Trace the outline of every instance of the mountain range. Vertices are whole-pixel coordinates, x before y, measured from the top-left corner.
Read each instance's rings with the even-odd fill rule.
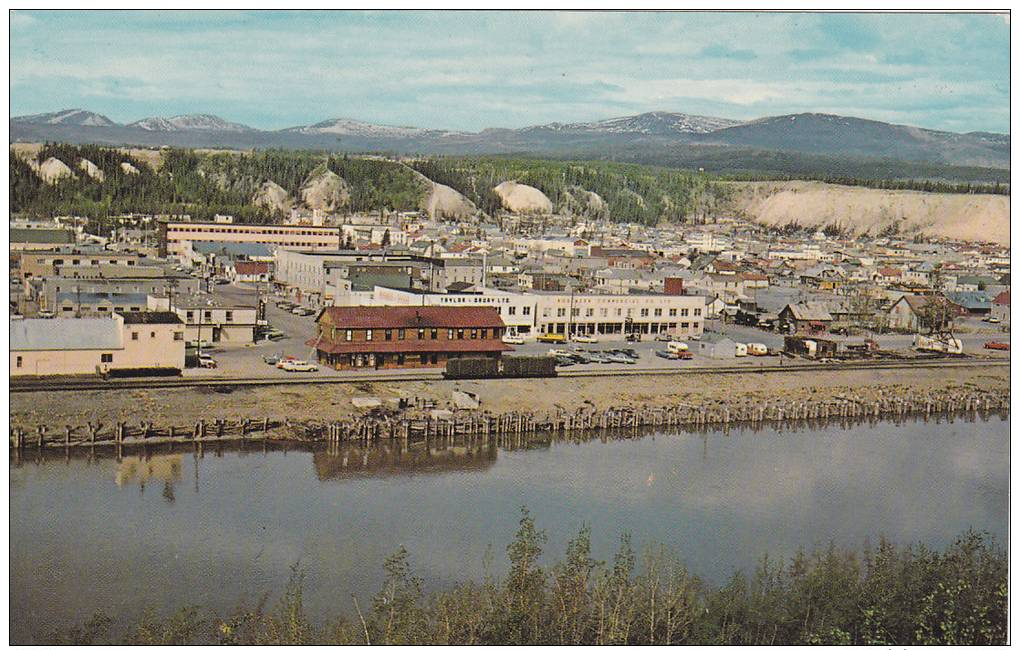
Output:
[[[120,145],[155,146],[310,149],[433,154],[524,154],[614,158],[616,154],[651,163],[678,157],[688,160],[713,159],[731,154],[760,160],[769,151],[803,155],[811,164],[824,166],[828,159],[892,160],[943,166],[1009,169],[1010,135],[981,132],[957,133],[829,114],[803,113],[744,121],[659,111],[597,121],[547,124],[518,128],[489,128],[476,132],[429,129],[410,126],[387,126],[342,117],[278,130],[261,130],[206,114],[153,117],[122,125],[98,113],[80,109],[69,110],[10,118],[11,142],[55,141]]]

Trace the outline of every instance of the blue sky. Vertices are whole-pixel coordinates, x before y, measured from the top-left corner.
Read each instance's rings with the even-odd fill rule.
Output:
[[[15,12],[11,18],[11,108],[13,116],[75,107],[95,110],[119,122],[204,111],[260,128],[282,128],[344,116],[379,123],[465,130],[600,119],[660,109],[741,119],[796,112],[828,112],[957,131],[983,130],[1009,133],[1009,19],[993,15],[632,13],[578,12]]]

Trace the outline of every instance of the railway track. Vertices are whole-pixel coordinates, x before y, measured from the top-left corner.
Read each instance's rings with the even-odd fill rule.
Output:
[[[203,387],[232,389],[259,386],[273,386],[392,382],[435,381],[445,379],[439,371],[388,375],[293,377],[225,377],[150,379],[145,378],[100,380],[88,379],[46,381],[24,380],[10,382],[10,393],[77,391],[98,391],[144,389],[195,388]],[[614,377],[625,376],[679,376],[819,372],[836,372],[850,370],[884,370],[930,368],[987,367],[1009,367],[1009,359],[941,359],[931,359],[846,362],[830,364],[797,364],[759,367],[747,366],[648,368],[577,369],[560,371],[556,378]]]

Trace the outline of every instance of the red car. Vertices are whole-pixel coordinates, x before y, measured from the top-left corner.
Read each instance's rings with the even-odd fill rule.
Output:
[[[985,343],[984,348],[993,350],[1010,351],[1010,344],[1008,343],[990,341]]]

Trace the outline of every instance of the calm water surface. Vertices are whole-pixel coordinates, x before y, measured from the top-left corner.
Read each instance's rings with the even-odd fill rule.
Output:
[[[696,573],[718,583],[738,569],[751,569],[763,553],[781,557],[831,541],[856,548],[867,538],[943,545],[968,528],[989,531],[1005,543],[1008,533],[1009,422],[995,415],[986,421],[943,423],[915,421],[775,431],[664,435],[580,443],[532,443],[528,449],[509,451],[487,444],[457,444],[431,449],[423,445],[352,447],[333,455],[324,450],[194,449],[102,458],[25,455],[10,462],[10,604],[12,642],[42,640],[56,620],[65,628],[101,610],[111,616],[135,618],[147,606],[164,613],[189,604],[225,612],[238,603],[278,597],[295,562],[306,570],[305,603],[313,616],[350,611],[352,593],[363,603],[380,587],[383,559],[403,544],[428,587],[484,577],[487,552],[500,572],[523,504],[549,534],[546,559],[559,559],[567,541],[585,521],[591,525],[595,555],[609,560],[623,532],[631,532],[636,548],[658,541],[674,549]]]

